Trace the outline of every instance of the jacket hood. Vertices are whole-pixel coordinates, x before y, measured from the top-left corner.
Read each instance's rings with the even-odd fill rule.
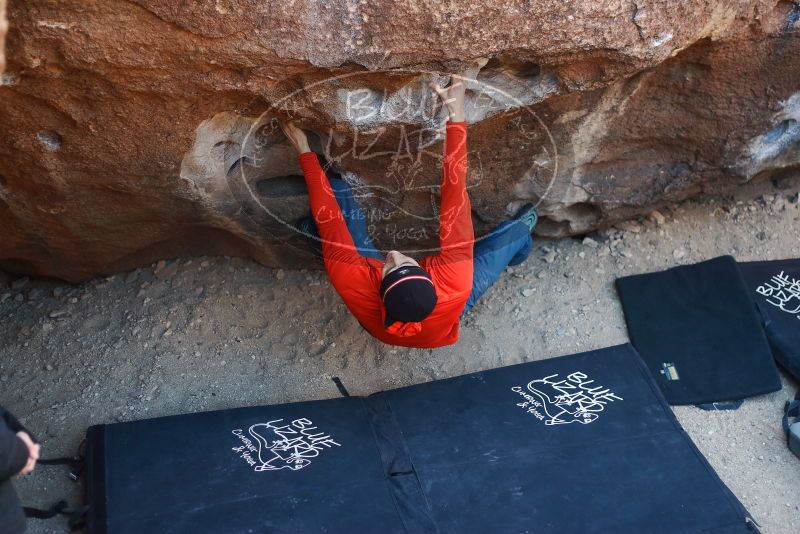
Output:
[[[387,317],[387,312],[385,306],[381,305],[381,320],[384,326],[385,331],[390,334],[401,337],[410,337],[419,334],[422,330],[422,322],[409,322],[393,321],[391,318]]]
[[[422,322],[408,322],[404,323],[399,321],[395,321],[386,328],[386,331],[391,334],[402,337],[410,337],[419,334],[422,330]]]

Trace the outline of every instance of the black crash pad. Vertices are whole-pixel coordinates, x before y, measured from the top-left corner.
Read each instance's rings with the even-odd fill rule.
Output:
[[[347,398],[210,412],[91,427],[88,432],[89,532],[133,533],[358,532],[512,532],[749,532],[754,524],[735,496],[726,488],[680,426],[642,362],[630,344],[575,355],[522,364],[394,390],[362,398]]]
[[[800,259],[780,260],[738,263],[748,287],[761,315],[761,320],[776,360],[783,368],[797,380],[800,380]]]
[[[623,308],[631,342],[649,367],[669,404],[699,404],[735,400],[779,390],[781,385],[771,351],[757,312],[735,260],[729,255],[695,264],[675,267],[663,271],[618,278],[616,284]]]

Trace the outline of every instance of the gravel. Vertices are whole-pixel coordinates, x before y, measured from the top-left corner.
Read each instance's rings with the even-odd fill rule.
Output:
[[[88,425],[207,410],[335,397],[339,395],[330,377],[339,376],[352,394],[359,395],[480,370],[603,347],[628,341],[624,321],[612,282],[616,277],[700,261],[727,253],[743,260],[800,257],[800,211],[797,180],[745,185],[732,198],[696,200],[651,212],[647,217],[575,239],[537,242],[530,259],[506,273],[464,320],[459,344],[437,350],[388,347],[369,337],[347,311],[321,271],[267,269],[247,260],[221,257],[174,260],[77,285],[28,278],[0,284],[0,402],[17,414],[41,440],[45,458],[75,453]],[[782,405],[798,388],[784,376],[784,390],[748,400],[738,411],[707,412],[691,407],[676,407],[678,419],[724,481],[757,519],[766,534],[800,532],[800,504],[797,499],[800,461],[788,451],[780,424]],[[79,488],[68,481],[63,468],[42,466],[16,483],[25,504],[45,507],[66,496],[73,505],[81,498]],[[64,518],[30,521],[30,533],[67,532]],[[23,296],[36,289],[34,300]]]

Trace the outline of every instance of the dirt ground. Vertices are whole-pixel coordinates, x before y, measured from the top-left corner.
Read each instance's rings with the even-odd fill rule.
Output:
[[[800,257],[799,180],[746,185],[733,197],[697,200],[662,210],[661,214],[579,239],[538,241],[529,261],[508,271],[466,318],[458,345],[432,350],[385,347],[367,335],[348,313],[321,271],[284,271],[265,268],[246,260],[226,258],[184,258],[74,286],[47,280],[22,280],[0,287],[0,402],[16,414],[42,440],[44,457],[74,453],[88,425],[248,405],[280,403],[339,396],[330,376],[339,376],[353,394],[359,395],[489,368],[599,348],[627,341],[625,322],[613,285],[615,277],[731,254],[741,260]],[[798,388],[784,376],[784,390],[748,400],[739,411],[710,413],[689,406],[674,409],[680,421],[725,482],[750,511],[766,533],[800,532],[800,505],[797,499],[800,461],[788,451],[780,424],[783,403]],[[80,488],[68,481],[61,467],[42,467],[16,483],[25,504],[45,506],[66,495],[75,504],[80,498]],[[30,533],[66,532],[64,519],[30,521]]]

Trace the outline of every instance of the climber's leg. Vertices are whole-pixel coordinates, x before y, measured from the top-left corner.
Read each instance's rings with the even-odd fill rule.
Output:
[[[384,260],[383,256],[373,243],[368,233],[366,223],[366,216],[353,195],[350,187],[344,180],[337,178],[329,178],[329,182],[339,205],[357,250],[363,256]],[[309,215],[297,223],[297,228],[306,235],[311,237],[317,251],[321,254],[321,243],[318,231],[312,217]]]
[[[531,205],[524,205],[513,219],[504,222],[497,226],[492,232],[475,243],[474,248],[474,269],[472,290],[461,316],[466,314],[491,285],[496,281],[507,266],[520,264],[527,258],[531,251],[533,245],[531,233],[538,219],[535,208]]]

